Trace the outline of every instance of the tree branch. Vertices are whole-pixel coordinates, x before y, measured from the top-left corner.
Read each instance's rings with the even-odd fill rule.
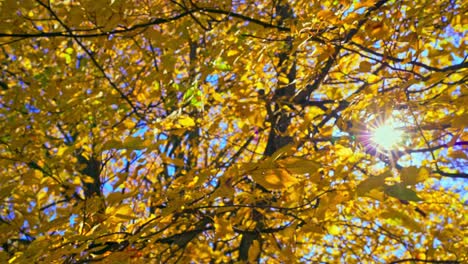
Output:
[[[277,29],[281,31],[289,32],[291,28],[272,24],[267,22],[230,11],[208,8],[199,8],[197,9],[187,10],[187,11],[169,18],[154,18],[148,22],[134,25],[130,27],[126,28],[94,33],[79,34],[73,33],[73,30],[67,30],[64,32],[51,32],[29,33],[10,33],[0,32],[0,38],[11,37],[16,37],[26,39],[26,38],[43,37],[51,37],[86,38],[90,38],[113,35],[131,32],[140,29],[156,25],[160,25],[180,19],[184,17],[193,15],[195,13],[204,13],[202,12],[217,14],[221,14],[246,21],[268,28]],[[37,1],[43,6],[49,9],[51,8],[40,1]]]

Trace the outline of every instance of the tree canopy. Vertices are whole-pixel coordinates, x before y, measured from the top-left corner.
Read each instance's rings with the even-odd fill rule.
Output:
[[[168,0],[150,1],[128,0],[5,0],[0,2],[0,261],[4,263],[233,263],[460,263],[468,261],[468,183],[468,94],[467,1],[448,0],[326,0],[322,1],[250,0]]]

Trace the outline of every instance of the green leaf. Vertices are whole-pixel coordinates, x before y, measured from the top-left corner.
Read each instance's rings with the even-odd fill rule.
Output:
[[[401,181],[407,185],[414,185],[425,180],[429,177],[429,170],[423,167],[418,169],[416,166],[411,166],[402,169],[400,175]]]
[[[356,191],[359,196],[363,196],[368,192],[374,189],[384,186],[385,180],[386,178],[391,177],[392,177],[391,171],[387,171],[377,176],[372,176],[363,181],[356,187]]]
[[[387,185],[385,188],[385,193],[390,196],[397,198],[401,200],[410,201],[421,201],[423,200],[419,197],[418,197],[416,192],[412,190],[407,188],[405,184],[401,183],[400,183],[390,186]]]
[[[184,93],[183,100],[184,102],[188,102],[193,106],[199,108],[203,106],[202,97],[202,93],[200,89],[199,88],[198,81],[195,81],[189,89]]]
[[[229,71],[231,70],[231,66],[229,65],[224,61],[220,58],[219,58],[214,61],[214,67],[219,70],[224,71]]]
[[[0,143],[6,144],[9,140],[10,142],[11,136],[9,135],[4,135],[0,136]]]

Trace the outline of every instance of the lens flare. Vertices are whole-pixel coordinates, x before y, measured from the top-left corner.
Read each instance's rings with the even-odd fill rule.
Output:
[[[400,129],[398,129],[393,121],[390,120],[372,130],[371,137],[371,141],[379,147],[385,150],[390,150],[396,148],[399,142],[401,142],[403,133]]]

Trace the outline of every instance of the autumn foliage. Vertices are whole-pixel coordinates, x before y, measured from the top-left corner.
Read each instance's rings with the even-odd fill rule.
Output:
[[[129,0],[3,0],[0,7],[0,263],[427,263],[468,263],[468,157],[468,91],[467,2],[459,0],[353,0],[297,1],[229,0],[167,0],[151,1]],[[396,132],[387,132],[377,141],[372,132],[390,120],[401,135],[394,143],[385,145]]]

